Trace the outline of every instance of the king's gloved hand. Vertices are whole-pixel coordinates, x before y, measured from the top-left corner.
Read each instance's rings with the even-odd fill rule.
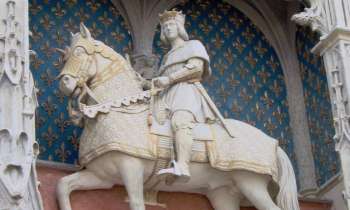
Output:
[[[163,76],[159,77],[157,77],[153,79],[153,81],[154,85],[158,88],[164,89],[168,87],[170,85],[170,81],[169,77]]]

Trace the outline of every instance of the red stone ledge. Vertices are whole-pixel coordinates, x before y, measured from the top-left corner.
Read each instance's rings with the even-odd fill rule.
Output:
[[[73,210],[129,210],[128,203],[125,202],[126,192],[122,186],[117,186],[112,189],[108,190],[76,191],[71,194],[71,202]],[[146,207],[147,210],[214,210],[205,196],[187,193],[175,193],[159,192],[159,202],[166,204],[166,208],[151,206]],[[56,195],[55,192],[57,183],[60,178],[72,172],[39,166],[38,169],[38,178],[40,182],[40,191],[43,199],[44,209],[47,210],[59,210],[56,199]],[[302,210],[331,210],[331,202],[327,201],[311,200],[306,200],[302,199],[300,202]],[[255,208],[243,208],[242,206],[241,210],[255,210]]]

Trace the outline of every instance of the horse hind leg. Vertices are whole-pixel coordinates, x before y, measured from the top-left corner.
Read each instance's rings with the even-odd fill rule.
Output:
[[[71,192],[75,190],[79,190],[102,189],[107,189],[112,188],[114,184],[108,181],[103,180],[98,177],[93,173],[85,169],[85,170],[77,172],[62,178],[59,180],[56,191],[58,198],[58,202],[61,210],[72,210],[69,198]]]
[[[239,210],[240,206],[241,194],[237,192],[232,191],[230,187],[226,186],[222,186],[224,187],[219,187],[208,191],[207,196],[211,204],[215,210]]]
[[[273,201],[268,191],[268,184],[271,179],[268,175],[265,175],[254,173],[247,171],[235,171],[231,174],[233,174],[233,179],[236,185],[240,191],[257,209],[262,210],[281,210]]]

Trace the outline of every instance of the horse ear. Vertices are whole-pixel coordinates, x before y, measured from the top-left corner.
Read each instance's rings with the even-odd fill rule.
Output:
[[[80,25],[80,32],[83,37],[88,39],[91,38],[91,34],[87,27],[82,23]]]
[[[74,33],[70,32],[70,43],[71,45],[74,39]]]

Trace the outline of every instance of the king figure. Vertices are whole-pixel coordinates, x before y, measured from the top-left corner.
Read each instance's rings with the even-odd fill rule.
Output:
[[[161,41],[165,44],[170,45],[171,49],[164,57],[158,72],[159,76],[153,79],[154,86],[162,90],[156,98],[154,106],[155,110],[154,112],[158,123],[163,124],[165,120],[170,120],[173,132],[175,135],[176,161],[171,168],[160,170],[158,174],[171,174],[175,175],[183,182],[187,182],[190,178],[189,164],[193,140],[193,129],[196,123],[211,123],[217,118],[213,111],[213,105],[207,101],[211,100],[199,82],[211,75],[211,71],[209,63],[209,57],[205,48],[201,42],[197,40],[190,40],[184,26],[185,22],[185,15],[178,11],[172,10],[166,11],[160,15],[161,33]]]

